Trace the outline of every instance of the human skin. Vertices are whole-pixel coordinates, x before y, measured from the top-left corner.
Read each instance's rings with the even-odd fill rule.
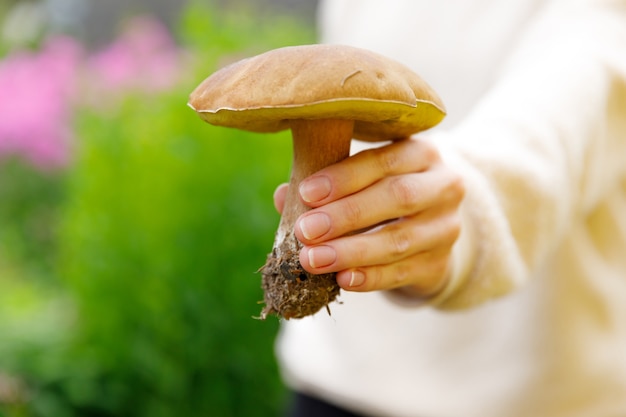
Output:
[[[345,290],[359,292],[399,289],[408,295],[421,298],[435,295],[445,284],[450,271],[449,266],[452,248],[460,233],[461,225],[459,209],[465,192],[462,177],[444,163],[436,146],[425,139],[411,137],[380,148],[368,149],[321,170],[301,182],[299,186],[301,200],[312,209],[300,216],[295,225],[295,235],[304,246],[300,254],[300,261],[304,269],[313,274],[336,272],[338,285]],[[288,184],[282,184],[276,190],[273,200],[278,211],[282,213]]]

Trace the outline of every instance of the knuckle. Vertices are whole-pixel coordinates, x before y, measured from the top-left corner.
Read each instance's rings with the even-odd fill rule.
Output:
[[[389,179],[389,187],[392,197],[402,210],[409,210],[415,206],[415,203],[418,199],[418,193],[415,184],[405,176],[399,176]]]
[[[398,167],[400,163],[399,155],[395,152],[390,151],[389,147],[384,147],[382,148],[374,149],[375,155],[377,156],[376,161],[378,165],[378,169],[382,172],[384,176],[391,175],[398,171]]]
[[[438,148],[434,144],[429,141],[423,140],[419,140],[421,157],[429,163],[433,163],[437,162],[441,159],[440,154]]]
[[[361,265],[365,264],[370,255],[370,251],[368,246],[360,239],[355,239],[355,241],[350,243],[346,245],[346,249],[350,254],[352,266]]]
[[[445,238],[445,242],[449,243],[450,247],[457,240],[460,235],[461,231],[461,221],[460,216],[455,214],[449,218],[447,226],[447,232]]]
[[[448,183],[447,192],[451,200],[458,203],[464,198],[465,194],[465,185],[463,177],[459,174],[455,172],[451,172],[450,178]]]
[[[345,219],[346,225],[350,230],[358,226],[361,222],[364,214],[361,205],[354,201],[350,199],[346,199],[342,208],[343,218]]]
[[[407,263],[399,263],[396,267],[394,271],[394,277],[392,287],[398,287],[406,285],[410,280],[413,270]]]
[[[434,240],[432,242],[431,249],[445,254],[449,254],[456,241],[457,241],[461,233],[461,221],[459,216],[455,214],[448,215],[438,221],[436,234],[433,236]]]
[[[412,244],[413,238],[412,234],[409,230],[391,227],[389,227],[388,230],[389,249],[389,254],[396,258],[397,258],[406,253],[410,248]]]
[[[368,267],[365,272],[366,278],[367,291],[384,289],[383,267]]]

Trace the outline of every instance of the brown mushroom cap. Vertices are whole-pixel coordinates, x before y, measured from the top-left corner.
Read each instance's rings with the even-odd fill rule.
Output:
[[[347,119],[355,121],[354,137],[362,140],[377,141],[401,138],[432,127],[441,121],[445,115],[444,105],[438,96],[420,77],[407,67],[393,60],[367,50],[339,45],[307,45],[276,49],[232,64],[218,71],[203,81],[190,95],[189,106],[198,112],[203,119],[211,124],[258,132],[274,132],[289,128],[289,119]]]

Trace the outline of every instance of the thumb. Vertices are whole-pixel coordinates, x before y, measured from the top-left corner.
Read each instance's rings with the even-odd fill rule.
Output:
[[[275,191],[273,195],[274,205],[277,211],[281,214],[283,210],[288,189],[288,185],[289,184],[285,183],[278,186]]]

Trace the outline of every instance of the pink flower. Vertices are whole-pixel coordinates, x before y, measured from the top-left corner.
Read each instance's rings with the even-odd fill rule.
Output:
[[[121,92],[127,89],[133,89],[146,92],[160,92],[171,88],[179,81],[179,63],[180,53],[166,27],[154,19],[144,17],[132,20],[126,29],[116,41],[106,48],[93,55],[88,61],[87,66],[90,76],[91,83],[99,89],[110,92],[115,91]]]
[[[78,106],[90,104],[100,110],[107,105],[115,105],[115,99],[130,91],[146,93],[159,92],[173,88],[180,79],[180,52],[164,26],[151,18],[139,18],[130,22],[125,32],[109,46],[87,58],[82,48],[75,40],[63,37],[52,38],[37,52],[22,51],[13,53],[0,62],[0,159],[9,156],[21,156],[38,168],[47,169],[65,166],[70,161],[73,138],[72,125],[73,110]]]
[[[0,64],[0,158],[12,155],[22,156],[37,167],[44,169],[64,166],[69,161],[72,132],[70,127],[72,100],[79,63],[82,52],[80,46],[72,39],[59,37],[52,39],[46,43],[40,52],[16,52],[6,57]]]

